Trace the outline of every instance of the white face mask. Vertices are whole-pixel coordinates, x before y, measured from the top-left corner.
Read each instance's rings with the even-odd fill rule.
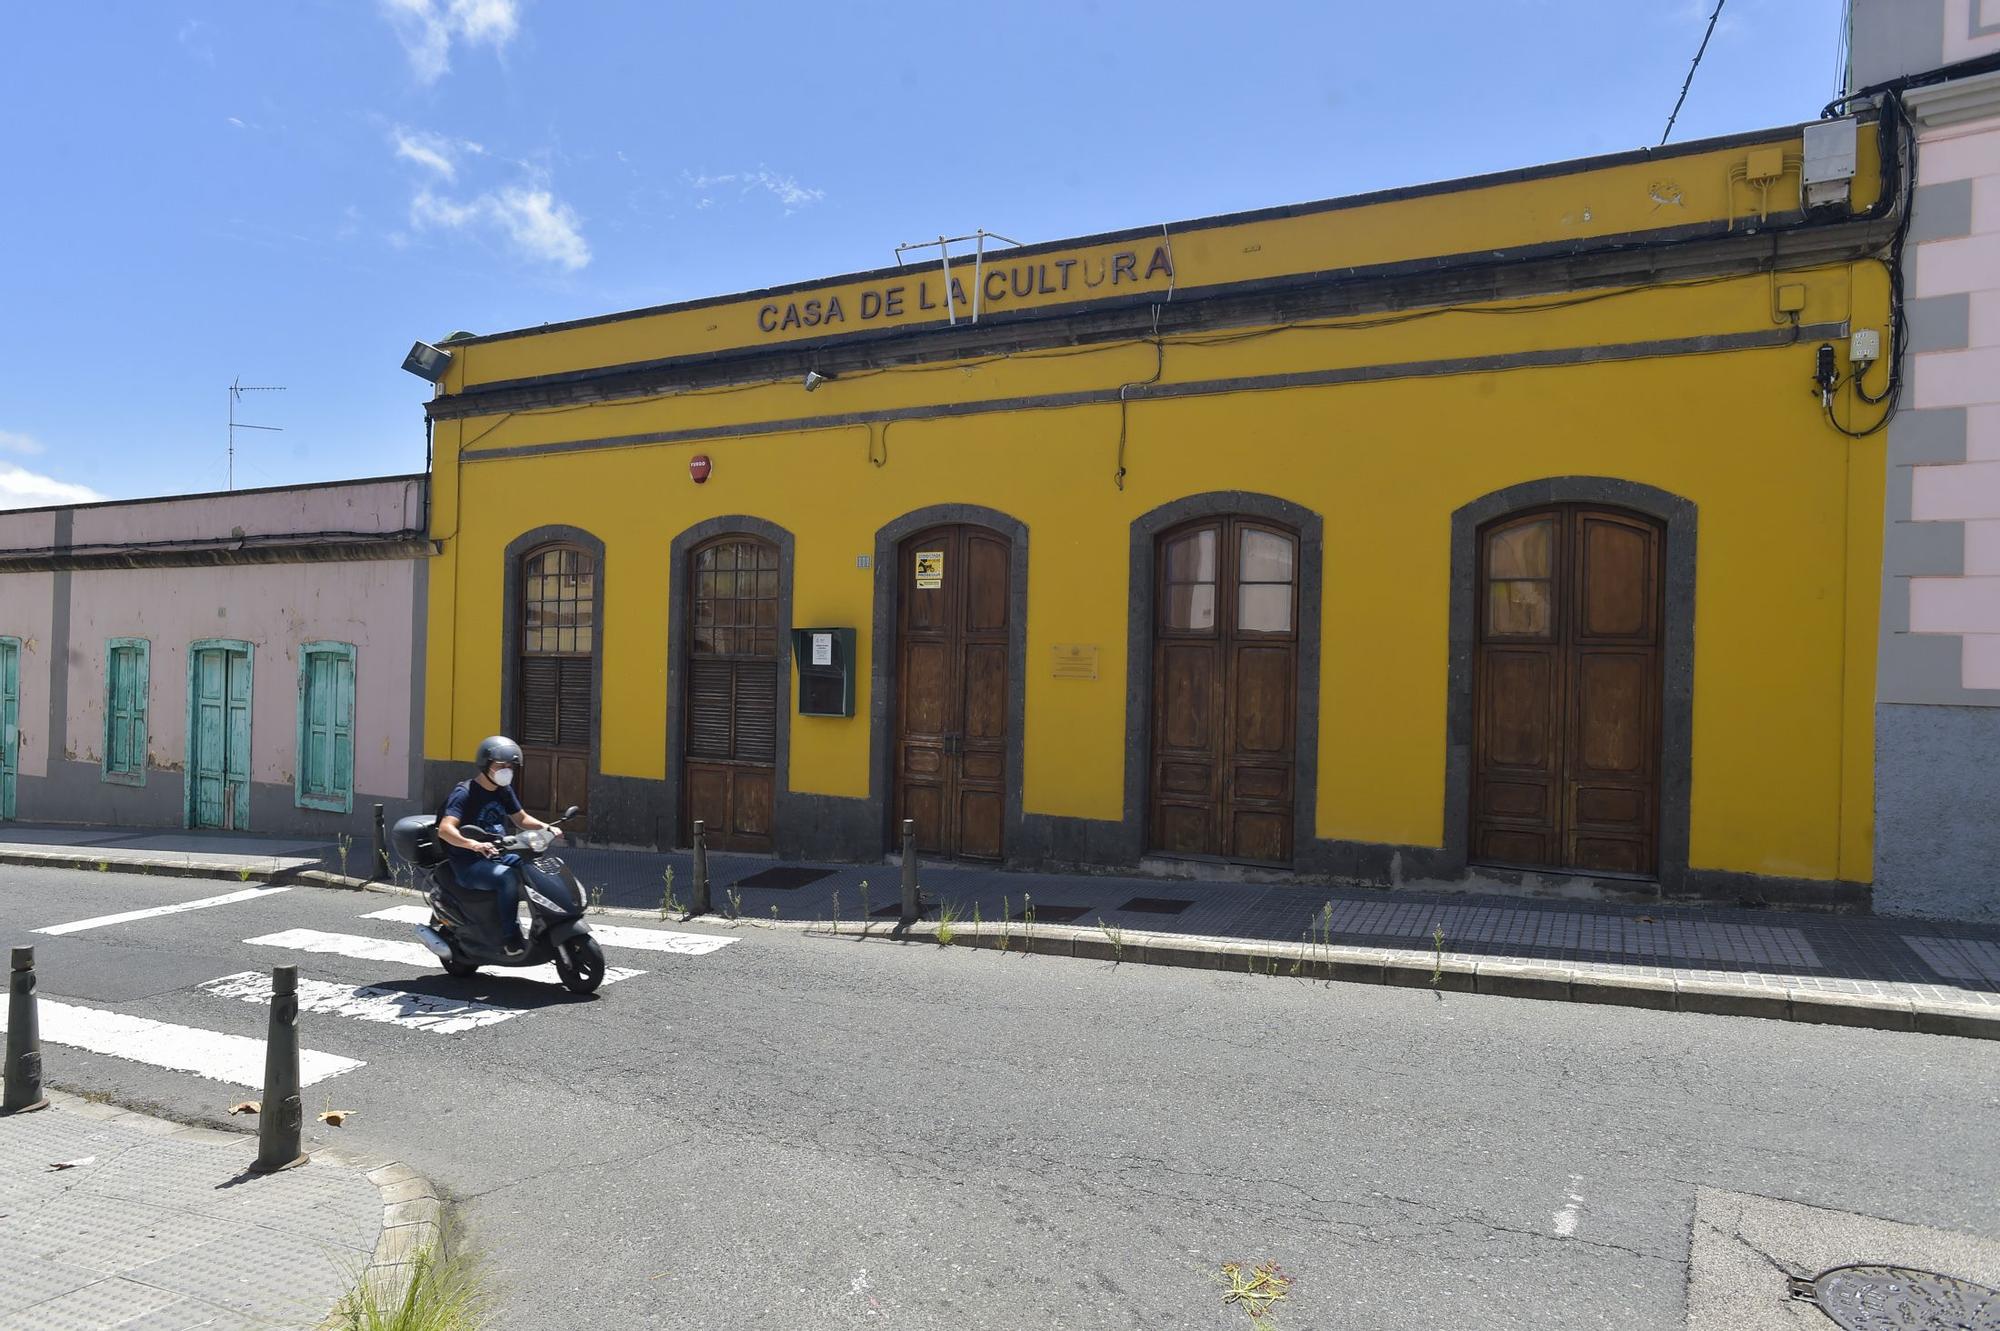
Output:
[[[503,767],[493,770],[489,775],[489,780],[499,787],[505,788],[511,785],[514,776],[513,769]]]

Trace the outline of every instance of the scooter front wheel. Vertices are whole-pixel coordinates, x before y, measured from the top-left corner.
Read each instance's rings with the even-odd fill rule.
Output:
[[[478,964],[462,960],[455,956],[450,959],[441,959],[441,964],[446,973],[451,976],[461,978],[468,977],[476,974],[479,968]]]
[[[581,935],[564,941],[558,948],[555,963],[562,982],[571,992],[581,995],[593,994],[605,979],[606,963],[599,944],[590,935]]]

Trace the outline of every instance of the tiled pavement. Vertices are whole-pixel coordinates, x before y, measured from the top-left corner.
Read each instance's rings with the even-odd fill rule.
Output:
[[[927,902],[951,902],[961,920],[1017,918],[1031,899],[1039,923],[1105,924],[1130,932],[1294,946],[1305,941],[1479,960],[1513,959],[1592,973],[1981,1005],[2000,1011],[2000,925],[1736,907],[1615,903],[1434,892],[1147,877],[1015,873],[956,865],[924,865],[919,876]],[[750,920],[857,921],[865,914],[893,921],[900,898],[900,865],[776,865],[768,858],[718,853],[709,856],[712,907]],[[155,845],[166,860],[190,853],[264,872],[277,863],[288,870],[317,856],[329,873],[341,869],[333,848],[255,838],[67,829],[9,829],[0,859],[56,852],[92,857],[100,846],[142,854]],[[691,897],[692,856],[584,847],[561,852],[606,906],[651,910],[663,905],[671,869],[673,895],[684,907]],[[775,868],[798,868],[792,888],[761,885],[758,879]],[[364,873],[369,850],[353,847],[349,872]]]

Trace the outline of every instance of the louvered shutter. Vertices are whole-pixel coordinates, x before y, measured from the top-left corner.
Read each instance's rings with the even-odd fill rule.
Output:
[[[521,659],[519,742],[525,745],[553,745],[557,743],[562,662],[561,658],[528,656]]]
[[[777,681],[776,663],[771,661],[738,661],[733,663],[733,705],[734,731],[733,756],[740,761],[766,763],[775,761]]]
[[[732,722],[734,683],[733,663],[725,659],[697,656],[690,661],[687,751],[691,756],[727,760],[733,756]]]
[[[556,742],[558,746],[580,748],[587,747],[590,742],[593,707],[592,661],[589,657],[561,659],[559,704]]]

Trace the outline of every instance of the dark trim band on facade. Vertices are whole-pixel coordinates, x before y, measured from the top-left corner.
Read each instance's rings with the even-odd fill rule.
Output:
[[[1486,495],[1457,509],[1450,519],[1451,565],[1444,819],[1445,861],[1451,870],[1463,873],[1468,867],[1474,716],[1473,674],[1477,640],[1477,534],[1487,523],[1512,513],[1563,503],[1598,504],[1640,513],[1665,526],[1660,796],[1658,846],[1658,882],[1662,897],[1688,896],[1697,530],[1697,508],[1693,502],[1646,484],[1606,477],[1563,476],[1522,483]]]
[[[983,315],[978,323],[908,325],[501,381],[432,400],[427,409],[435,421],[598,402],[636,401],[702,389],[788,381],[810,368],[832,375],[1252,328],[1426,310],[1441,314],[1455,306],[1585,291],[1619,290],[1631,295],[1679,283],[1845,262],[1879,252],[1892,235],[1893,222],[1863,220],[1732,233],[1722,224],[1701,224],[1583,248],[1568,242],[1520,247],[1499,259],[1487,253],[1179,289],[1169,298],[1161,291]]]
[[[719,537],[735,535],[753,536],[774,546],[778,550],[779,578],[777,641],[778,706],[775,745],[773,797],[774,845],[786,845],[790,783],[789,754],[793,709],[791,703],[791,643],[795,539],[789,530],[763,519],[744,515],[714,517],[684,530],[671,541],[667,593],[668,614],[667,727],[659,846],[681,847],[690,843],[692,830],[683,826],[683,775],[686,758],[687,621],[691,603],[688,588],[689,557],[698,546]]]
[[[552,544],[571,544],[590,554],[596,562],[593,580],[592,682],[593,700],[586,782],[589,834],[593,841],[625,840],[621,809],[615,808],[601,768],[602,676],[606,647],[604,605],[608,569],[605,543],[584,529],[562,525],[546,525],[521,534],[506,546],[504,554],[504,588],[500,648],[500,715],[494,730],[509,734],[519,713],[518,680],[523,589],[522,560],[535,549]],[[607,796],[600,817],[600,792]],[[612,824],[613,836],[606,836],[607,824]],[[468,753],[459,761],[469,763],[472,755]]]
[[[1507,185],[1781,141],[1803,134],[1804,124],[1797,124],[1532,166],[1443,181],[1404,186],[1336,198],[1198,218],[1037,243],[1003,251],[1007,257],[1024,257],[1117,243],[1191,233],[1264,221],[1293,219],[1427,197],[1470,192]],[[919,265],[861,271],[801,282],[456,339],[452,346],[478,345],[791,294],[833,285],[891,279],[918,271]],[[1864,114],[1854,117],[1863,124],[1876,124],[1877,115]]]
[[[432,552],[426,533],[414,530],[378,536],[343,534],[341,539],[289,538],[264,545],[244,544],[244,538],[219,538],[212,541],[173,545],[169,548],[86,547],[25,552],[0,552],[0,573],[57,572],[127,569],[243,566],[426,559]]]
[[[1847,336],[1847,324],[1840,322],[1761,331],[1566,348],[1256,376],[1130,386],[1123,390],[1125,401],[1151,401],[1255,391],[1269,391],[1534,368],[1554,368],[1601,362],[1785,347],[1806,339],[1835,339]],[[1059,393],[834,414],[741,424],[488,448],[461,453],[461,463],[618,448],[672,445],[738,437],[849,428],[868,424],[1119,403],[1121,388],[1108,387]]]
[[[870,677],[870,800],[878,814],[881,850],[898,846],[901,834],[895,827],[894,781],[900,545],[907,538],[937,525],[982,526],[1007,538],[1010,543],[1008,598],[1009,681],[1005,746],[1007,769],[1002,848],[1008,865],[1025,864],[1022,801],[1025,753],[1026,645],[1029,528],[1022,522],[996,510],[972,504],[953,503],[931,506],[901,515],[878,530],[875,540]]]

